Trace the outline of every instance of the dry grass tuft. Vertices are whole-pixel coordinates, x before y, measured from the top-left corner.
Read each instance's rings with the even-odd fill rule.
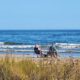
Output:
[[[36,60],[30,59],[24,59],[19,61],[15,61],[15,59],[12,59],[8,57],[7,56],[4,60],[0,60],[0,80],[80,80],[80,62],[79,58],[78,60],[69,59],[65,60],[47,59],[49,58],[43,59],[41,59],[36,62]]]

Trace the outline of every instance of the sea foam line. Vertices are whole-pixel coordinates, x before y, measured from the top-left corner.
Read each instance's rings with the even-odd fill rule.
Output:
[[[11,44],[7,45],[9,44],[5,45],[4,42],[0,42],[0,48],[32,48],[36,45],[25,45],[27,44],[21,45],[23,44],[19,45],[21,44],[17,45],[9,45]],[[70,43],[55,43],[54,45],[60,48],[68,48],[66,49],[71,48],[69,49],[74,48],[80,48],[80,44]],[[47,44],[49,45],[41,45],[39,46],[43,46],[47,47],[51,45],[52,44]]]

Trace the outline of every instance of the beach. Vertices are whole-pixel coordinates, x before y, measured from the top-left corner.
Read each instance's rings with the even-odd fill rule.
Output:
[[[80,0],[0,0],[0,80],[80,80]]]
[[[80,36],[80,31],[72,30],[73,31],[66,30],[54,31],[56,30],[51,30],[43,31],[45,30],[32,31],[34,30],[27,31],[23,30],[19,31],[15,30],[16,31],[0,31],[1,35],[0,36],[0,80],[79,80],[80,78],[80,42],[79,44]],[[41,48],[42,53],[47,54],[51,45],[54,44],[55,49],[58,55],[57,57],[51,57],[50,55],[45,57],[46,56],[39,56],[35,53],[34,48],[36,44]]]

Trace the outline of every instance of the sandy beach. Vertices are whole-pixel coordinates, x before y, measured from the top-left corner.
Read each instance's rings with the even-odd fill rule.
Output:
[[[46,57],[32,57],[31,55],[23,54],[25,55],[21,54],[0,54],[0,60],[4,60],[7,59],[16,61],[16,62],[24,60],[30,60],[36,62],[40,62],[40,61],[44,62],[48,61],[46,62],[53,62],[54,63],[59,62],[59,61],[63,63],[68,63],[66,62],[72,61],[74,64],[77,60],[80,61],[80,58],[65,58],[57,57],[59,58],[49,57],[44,58]]]

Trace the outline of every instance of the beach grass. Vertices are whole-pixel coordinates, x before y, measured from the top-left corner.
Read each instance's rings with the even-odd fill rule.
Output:
[[[51,58],[27,58],[23,59],[23,58],[19,60],[17,59],[9,57],[11,56],[7,56],[3,59],[0,59],[0,80],[80,80],[80,60],[78,59],[62,59],[62,60]]]

